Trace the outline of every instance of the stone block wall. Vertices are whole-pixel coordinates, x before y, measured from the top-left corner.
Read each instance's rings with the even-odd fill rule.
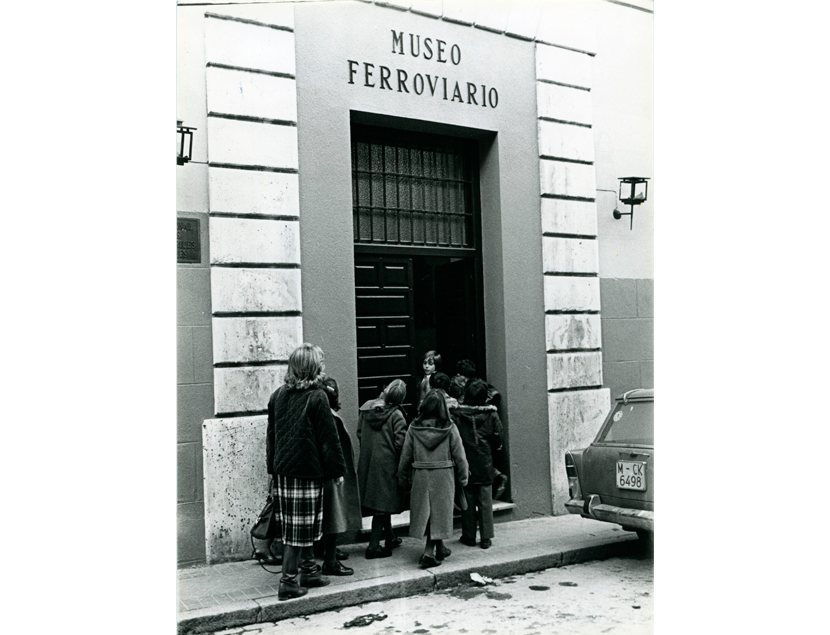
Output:
[[[608,409],[608,389],[603,387],[603,365],[596,204],[596,191],[591,102],[591,54],[536,42],[537,97],[541,200],[540,204],[545,284],[546,342],[551,484],[553,514],[564,514],[568,490],[563,460],[565,451],[589,444]]]
[[[265,462],[266,407],[269,396],[282,381],[290,352],[302,341],[302,323],[295,61],[292,4],[221,6],[205,13],[205,46],[210,226],[211,314],[214,394],[213,417],[203,421],[203,439],[206,560],[210,563],[247,557],[250,552],[248,529],[264,501],[268,480]]]

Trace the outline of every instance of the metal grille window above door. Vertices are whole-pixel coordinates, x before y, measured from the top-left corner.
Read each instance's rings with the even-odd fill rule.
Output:
[[[352,150],[354,241],[359,244],[374,244],[455,248],[474,248],[471,157],[464,145],[443,143],[426,135],[410,135],[396,133],[380,136],[353,130]]]

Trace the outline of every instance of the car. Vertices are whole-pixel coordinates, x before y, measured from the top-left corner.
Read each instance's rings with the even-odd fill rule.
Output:
[[[638,389],[629,391],[618,397],[591,445],[583,449],[573,450],[565,452],[565,464],[569,487],[569,499],[565,505],[568,512],[587,518],[618,524],[626,531],[635,531],[644,542],[653,544],[654,526],[654,389]]]

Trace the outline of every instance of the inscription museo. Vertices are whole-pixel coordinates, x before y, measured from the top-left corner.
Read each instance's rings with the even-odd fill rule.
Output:
[[[497,88],[483,84],[456,80],[438,74],[418,73],[411,74],[405,70],[380,64],[348,60],[348,83],[353,85],[362,83],[363,87],[413,94],[419,96],[426,94],[431,97],[437,97],[447,101],[496,109],[499,99]],[[461,47],[436,38],[422,37],[418,34],[404,34],[393,29],[391,33],[392,37],[392,53],[404,56],[419,57],[426,60],[433,60],[439,64],[460,65],[462,58]],[[404,46],[408,35],[409,47]]]

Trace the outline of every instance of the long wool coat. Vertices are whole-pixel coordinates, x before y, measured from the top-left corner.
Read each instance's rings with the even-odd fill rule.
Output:
[[[403,487],[411,477],[412,488],[409,536],[419,538],[426,534],[427,522],[430,528],[430,538],[443,540],[452,538],[454,497],[456,481],[462,486],[468,483],[468,464],[459,432],[454,424],[441,428],[435,427],[436,420],[426,419],[410,427],[407,432],[398,469],[399,481]]]
[[[402,504],[397,485],[397,476],[398,461],[406,433],[406,420],[399,407],[387,405],[383,399],[376,399],[365,403],[360,409],[357,434],[360,442],[360,449],[358,467],[358,483],[364,515],[370,515],[375,512],[396,514],[402,512]]]
[[[331,481],[325,481],[324,486],[324,508],[323,529],[324,533],[342,533],[348,531],[358,531],[361,527],[361,519],[358,483],[355,467],[353,446],[351,438],[342,420],[338,414],[332,411],[345,461],[346,470],[343,483],[337,486]]]

